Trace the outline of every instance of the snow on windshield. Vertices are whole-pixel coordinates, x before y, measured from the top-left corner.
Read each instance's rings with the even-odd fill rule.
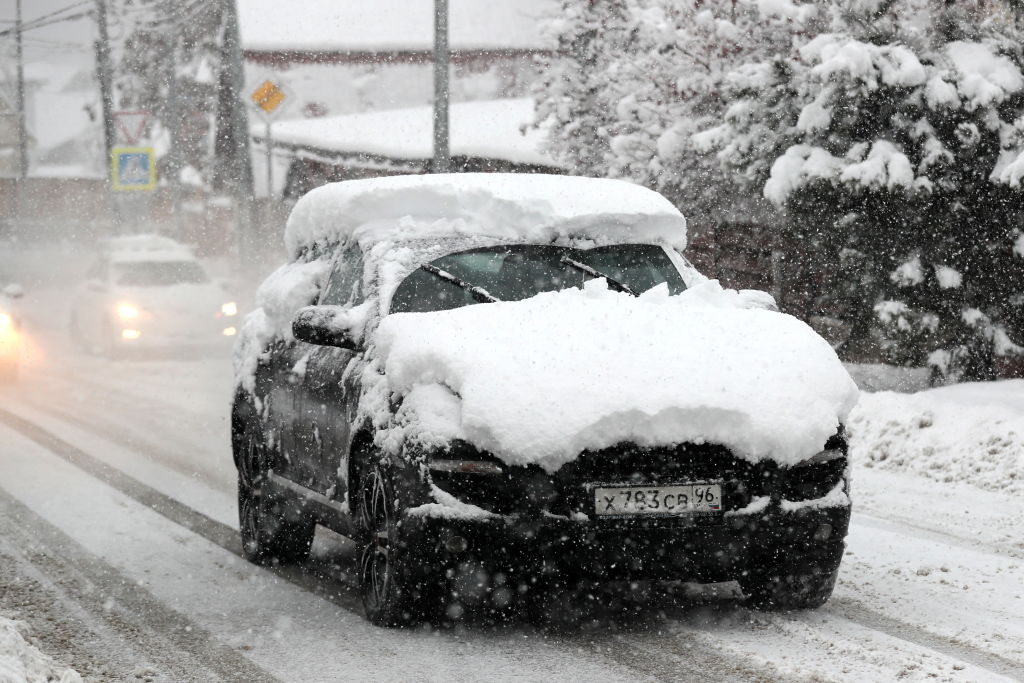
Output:
[[[710,281],[672,297],[663,285],[637,298],[608,290],[603,280],[592,280],[581,289],[540,294],[524,301],[483,304],[441,312],[393,314],[382,321],[374,339],[389,390],[398,396],[451,393],[441,404],[450,408],[417,415],[408,410],[396,428],[413,439],[422,427],[425,440],[432,433],[456,434],[511,464],[537,463],[551,473],[583,452],[629,442],[655,447],[690,442],[723,444],[750,461],[769,459],[789,466],[818,453],[857,403],[857,389],[830,347],[803,323],[780,313],[747,309],[738,294]],[[439,428],[437,420],[451,421]]]

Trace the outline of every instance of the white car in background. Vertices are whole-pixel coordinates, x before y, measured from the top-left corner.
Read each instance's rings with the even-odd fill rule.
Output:
[[[19,317],[15,301],[22,296],[22,288],[14,283],[0,287],[0,383],[14,381],[17,377],[20,364],[22,343]],[[0,285],[3,285],[2,277],[0,277]]]
[[[72,335],[89,349],[111,355],[134,348],[188,348],[213,346],[236,333],[237,305],[228,295],[222,285],[213,280],[188,247],[165,237],[154,235],[135,235],[114,238],[106,242],[88,272],[74,299],[71,321]]]

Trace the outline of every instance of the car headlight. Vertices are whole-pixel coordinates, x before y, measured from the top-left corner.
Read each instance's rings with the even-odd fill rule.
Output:
[[[14,325],[12,316],[4,312],[0,312],[0,330],[7,330],[13,328]]]
[[[435,472],[466,474],[501,474],[504,470],[499,462],[491,456],[478,450],[467,443],[457,439],[448,449],[434,451],[427,456],[427,467]]]
[[[116,310],[119,317],[123,320],[133,320],[139,318],[139,309],[134,305],[126,302],[118,304]]]
[[[797,464],[797,467],[818,465],[838,460],[846,456],[843,450],[836,448],[826,448],[813,456]]]
[[[228,301],[230,302],[223,303],[221,307],[221,313],[225,316],[233,316],[237,315],[238,310],[235,301]]]

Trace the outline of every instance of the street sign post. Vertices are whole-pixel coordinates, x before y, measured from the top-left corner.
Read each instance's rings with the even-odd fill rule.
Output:
[[[154,190],[157,180],[155,150],[151,147],[114,147],[111,152],[111,175],[112,189],[116,191],[127,191]]]
[[[150,112],[143,110],[138,110],[134,111],[123,111],[113,112],[113,116],[115,120],[118,137],[122,138],[124,143],[128,145],[137,145],[144,135],[150,116]]]
[[[273,197],[273,149],[272,122],[294,99],[281,81],[267,77],[262,79],[250,95],[250,100],[255,107],[257,112],[264,120],[266,126],[265,139],[267,174],[267,198]]]

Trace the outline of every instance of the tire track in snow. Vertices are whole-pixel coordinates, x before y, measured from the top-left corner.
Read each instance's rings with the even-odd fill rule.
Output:
[[[997,654],[987,652],[946,637],[940,636],[875,611],[854,600],[833,597],[822,609],[872,630],[878,631],[979,667],[996,674],[1017,680],[1024,680],[1024,666]]]
[[[68,662],[90,680],[136,680],[146,675],[170,683],[214,680],[271,683],[279,680],[229,646],[222,644],[182,614],[164,605],[147,591],[90,552],[0,488],[0,548],[4,548],[0,577],[8,584],[0,594],[0,604],[37,606],[40,601],[47,604],[41,615],[38,609],[20,617],[30,622],[37,636],[47,643],[47,649],[59,648],[70,653],[74,661]]]
[[[0,421],[58,456],[172,521],[239,557],[244,558],[237,531],[195,510],[82,451],[45,429],[4,409],[0,409]],[[909,624],[875,612],[854,601],[837,599],[830,602],[822,609],[859,626],[976,666],[999,676],[1022,678],[1024,674],[1018,664],[997,655],[935,635]],[[334,568],[315,564],[307,567],[288,566],[270,567],[266,569],[304,590],[329,601],[344,609],[361,614],[362,608],[354,586]],[[613,648],[612,660],[634,660],[627,649]],[[579,647],[570,640],[564,640],[566,647]]]

